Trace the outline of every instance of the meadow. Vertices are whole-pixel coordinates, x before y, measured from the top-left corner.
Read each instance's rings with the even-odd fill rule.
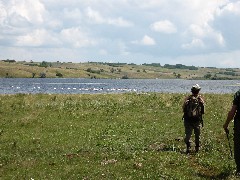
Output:
[[[70,95],[26,94],[0,95],[0,179],[109,179],[212,179],[238,179],[234,176],[235,164],[230,154],[229,144],[222,128],[232,101],[232,94],[203,94],[206,102],[204,121],[201,137],[201,150],[197,154],[193,152],[189,155],[185,155],[185,145],[183,141],[184,133],[181,105],[186,94],[137,93],[125,94],[92,94]],[[230,123],[230,138],[232,147],[232,132],[233,123]]]
[[[43,62],[27,62],[23,61],[9,62],[5,62],[0,60],[0,78],[38,78],[42,77],[51,78],[85,78],[108,79],[173,79],[218,79],[222,80],[231,79],[240,79],[240,68],[226,68],[204,67],[194,67],[197,69],[175,68],[169,68],[162,66],[146,65],[126,64],[116,63],[110,64],[98,62],[75,63],[67,62],[62,63],[60,62],[45,62],[46,66],[42,66]]]

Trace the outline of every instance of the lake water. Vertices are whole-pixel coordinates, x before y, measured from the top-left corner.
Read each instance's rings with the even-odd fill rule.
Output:
[[[79,94],[106,93],[115,93],[138,92],[138,93],[145,92],[153,92],[176,93],[186,93],[190,92],[191,86],[197,83],[202,87],[201,93],[235,93],[240,87],[240,81],[236,80],[193,80],[171,79],[92,79],[70,78],[0,78],[0,94],[32,93],[33,94],[39,93],[56,94]]]

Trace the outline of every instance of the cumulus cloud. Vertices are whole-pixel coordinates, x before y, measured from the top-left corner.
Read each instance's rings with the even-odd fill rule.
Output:
[[[114,18],[108,17],[103,17],[99,12],[92,9],[93,8],[88,7],[86,11],[86,16],[93,22],[99,24],[106,24],[118,26],[123,27],[125,27],[131,26],[134,25],[130,22],[126,20],[125,20],[121,17]]]
[[[206,24],[203,26],[202,26],[195,24],[191,24],[188,29],[186,33],[185,31],[185,36],[191,37],[191,43],[181,45],[185,48],[204,47],[211,47],[217,45],[221,47],[225,46],[225,41],[223,35],[219,32],[215,30],[207,24]],[[203,45],[206,44],[207,44],[207,46]]]
[[[71,9],[65,8],[63,12],[63,16],[67,19],[77,20],[81,20],[82,18],[82,12],[77,8]]]
[[[77,27],[75,28],[63,29],[60,34],[61,40],[62,38],[63,43],[65,43],[71,47],[78,48],[90,46],[95,44],[96,42],[96,41],[88,37],[88,34],[82,31],[81,30],[81,29]]]
[[[147,35],[143,35],[145,36],[140,40],[138,40],[132,41],[132,44],[142,45],[149,46],[155,45],[156,43],[154,39]]]
[[[9,14],[12,15],[12,14],[16,14],[24,18],[28,21],[33,24],[38,23],[43,23],[44,21],[44,15],[46,11],[44,5],[38,0],[33,1],[31,0],[23,0],[19,1],[10,1],[12,2],[10,6]]]
[[[0,23],[2,24],[6,18],[7,16],[7,11],[1,1],[0,3]]]
[[[47,46],[45,47],[54,46],[58,46],[60,43],[60,41],[46,30],[44,29],[38,29],[28,34],[17,37],[16,46],[25,47],[38,47]]]
[[[229,13],[231,14],[240,15],[240,3],[238,0],[237,2],[233,2],[229,3],[222,7],[220,7],[216,10],[216,14],[219,16],[226,14],[230,14]]]
[[[105,21],[104,19],[98,11],[94,11],[92,8],[88,7],[86,11],[86,14],[89,19],[96,23],[100,23],[99,24],[106,22]]]
[[[150,28],[154,31],[165,33],[169,34],[174,33],[178,32],[177,31],[177,30],[173,23],[168,20],[164,20],[162,21],[158,21],[152,24],[151,24]]]
[[[183,49],[200,48],[204,48],[204,46],[205,46],[203,41],[200,39],[193,39],[190,43],[184,44],[182,46]]]
[[[130,59],[134,63],[143,62],[147,59],[158,61],[163,64],[170,59],[180,59],[177,57],[193,58],[197,59],[197,55],[201,55],[202,59],[209,57],[212,52],[218,53],[225,52],[234,52],[239,51],[240,47],[239,19],[240,17],[240,2],[235,0],[218,0],[212,1],[194,0],[171,0],[148,0],[117,0],[113,1],[105,0],[63,0],[59,1],[53,0],[2,0],[0,4],[0,58],[8,56],[15,59],[19,57],[33,58],[53,59],[61,54],[61,57],[77,59],[80,57],[84,59],[95,57],[101,61],[103,57],[117,57],[118,62]],[[234,53],[229,53],[221,62],[236,62]],[[220,66],[220,63],[215,62],[216,66]],[[21,57],[19,54],[24,51]],[[16,53],[16,58],[12,57]],[[192,62],[185,61],[187,64]],[[13,47],[17,47],[18,51]],[[45,51],[50,53],[42,53]]]
[[[154,8],[163,6],[167,4],[167,1],[165,0],[157,0],[159,1],[153,0],[147,0],[149,1],[143,0],[133,0],[132,3],[136,6],[140,7],[142,9],[152,9]]]
[[[141,41],[142,44],[145,45],[155,45],[156,44],[154,39],[150,37],[147,35],[145,35]]]

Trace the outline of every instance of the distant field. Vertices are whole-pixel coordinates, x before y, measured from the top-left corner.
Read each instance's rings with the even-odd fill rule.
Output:
[[[186,94],[138,94],[134,94],[62,95],[46,95],[42,94],[30,95],[19,94],[13,95],[0,95],[0,139],[1,143],[0,150],[0,179],[128,179],[224,179],[234,179],[234,162],[230,155],[228,143],[222,125],[232,102],[232,95],[205,94],[206,106],[206,113],[204,119],[204,126],[201,137],[202,145],[201,151],[197,154],[192,153],[189,157],[184,154],[185,145],[183,141],[184,131],[182,119],[181,104]],[[232,129],[230,129],[230,138],[232,141]]]
[[[114,63],[116,64],[102,63],[75,63],[67,62],[69,63],[53,62],[50,63],[46,62],[8,62],[0,61],[0,77],[17,78],[33,78],[31,77],[37,78],[41,77],[52,78],[61,78],[59,77],[68,78],[127,78],[150,79],[157,79],[155,78],[164,79],[178,78],[185,79],[240,79],[240,69],[237,68],[233,69],[221,69],[217,68],[195,67],[191,70],[182,68],[185,65],[178,66],[176,65],[177,68],[165,66],[144,65],[128,64]]]

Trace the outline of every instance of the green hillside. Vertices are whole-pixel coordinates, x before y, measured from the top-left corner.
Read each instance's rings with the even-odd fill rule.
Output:
[[[38,62],[30,62],[10,60],[2,60],[0,63],[0,77],[15,78],[40,78],[38,77],[47,78],[109,78],[126,79],[130,78],[147,79],[169,79],[173,78],[188,79],[240,79],[240,68],[226,68],[204,67],[186,66],[181,64],[171,65],[167,64],[161,65],[158,63],[146,64],[138,65],[136,64],[118,63],[88,62],[84,63],[60,62],[44,62],[46,61]]]

